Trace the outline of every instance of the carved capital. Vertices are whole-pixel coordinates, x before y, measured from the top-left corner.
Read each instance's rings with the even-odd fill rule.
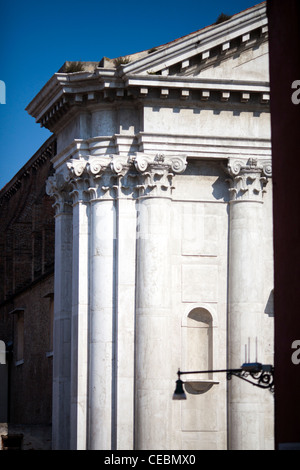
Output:
[[[104,198],[113,198],[116,190],[119,186],[118,182],[120,177],[128,170],[129,166],[128,158],[116,155],[108,155],[110,156],[96,157],[92,157],[87,160],[70,160],[67,164],[68,173],[66,177],[73,186],[74,188],[72,194],[76,201],[80,200],[86,202],[97,199]]]
[[[268,178],[272,176],[272,169],[271,160],[259,160],[255,158],[251,158],[247,160],[235,159],[230,160],[227,167],[227,171],[231,178],[229,180],[231,201],[255,201],[262,202],[265,191],[265,187],[268,181]]]
[[[171,194],[173,181],[173,177],[175,173],[181,173],[185,171],[187,165],[186,156],[174,156],[166,155],[159,153],[155,155],[137,154],[134,160],[134,164],[140,176],[140,181],[138,187],[140,191],[140,195],[146,196],[168,196]]]
[[[53,206],[55,209],[56,215],[63,213],[70,213],[72,210],[72,200],[70,194],[71,187],[69,185],[65,180],[61,174],[57,174],[49,177],[46,182],[46,193],[55,200]]]
[[[49,193],[56,198],[56,205],[63,204],[63,200],[69,203],[73,198],[73,205],[80,202],[87,203],[94,200],[128,196],[136,197],[137,193],[144,196],[169,196],[173,187],[173,175],[184,172],[187,164],[185,156],[166,156],[162,154],[152,155],[138,154],[134,157],[118,155],[109,155],[105,156],[75,159],[70,159],[66,164],[63,171],[50,178],[47,184]]]

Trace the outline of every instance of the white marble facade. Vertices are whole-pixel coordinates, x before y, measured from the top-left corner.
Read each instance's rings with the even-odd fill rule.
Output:
[[[72,74],[57,72],[28,106],[28,112],[57,135],[57,154],[53,160],[55,174],[47,181],[47,191],[55,198],[56,214],[55,304],[53,394],[53,449],[149,449],[153,450],[232,449],[273,449],[273,395],[234,378],[228,382],[224,373],[185,378],[198,383],[186,386],[187,401],[171,401],[178,370],[212,370],[240,367],[245,360],[245,345],[251,344],[250,360],[273,364],[273,317],[270,304],[273,286],[271,155],[270,130],[267,22],[264,3],[220,23],[151,51],[129,56],[129,62],[116,66],[106,59],[90,68]]]

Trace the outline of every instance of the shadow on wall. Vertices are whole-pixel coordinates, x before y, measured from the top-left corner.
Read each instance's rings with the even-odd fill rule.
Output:
[[[268,300],[265,307],[264,313],[265,313],[270,317],[274,317],[274,290],[272,289],[269,296]]]

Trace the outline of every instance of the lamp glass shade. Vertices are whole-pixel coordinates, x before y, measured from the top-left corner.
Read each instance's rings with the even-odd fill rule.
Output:
[[[183,383],[181,379],[178,379],[176,382],[176,388],[173,395],[173,400],[184,400],[186,399],[186,395],[183,388]]]

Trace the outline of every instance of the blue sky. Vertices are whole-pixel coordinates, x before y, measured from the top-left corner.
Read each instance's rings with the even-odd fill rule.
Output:
[[[28,104],[50,78],[67,61],[100,61],[103,56],[113,58],[148,49],[168,42],[214,23],[221,12],[231,15],[258,4],[260,0],[188,0],[180,2],[176,0],[152,0],[147,3],[135,0],[126,0],[103,1],[87,0],[83,1],[55,0],[48,2],[29,0],[25,2],[10,0],[0,0],[0,80],[6,84],[6,104],[0,104],[0,189],[15,175],[51,134],[47,129],[41,128],[25,110]]]

